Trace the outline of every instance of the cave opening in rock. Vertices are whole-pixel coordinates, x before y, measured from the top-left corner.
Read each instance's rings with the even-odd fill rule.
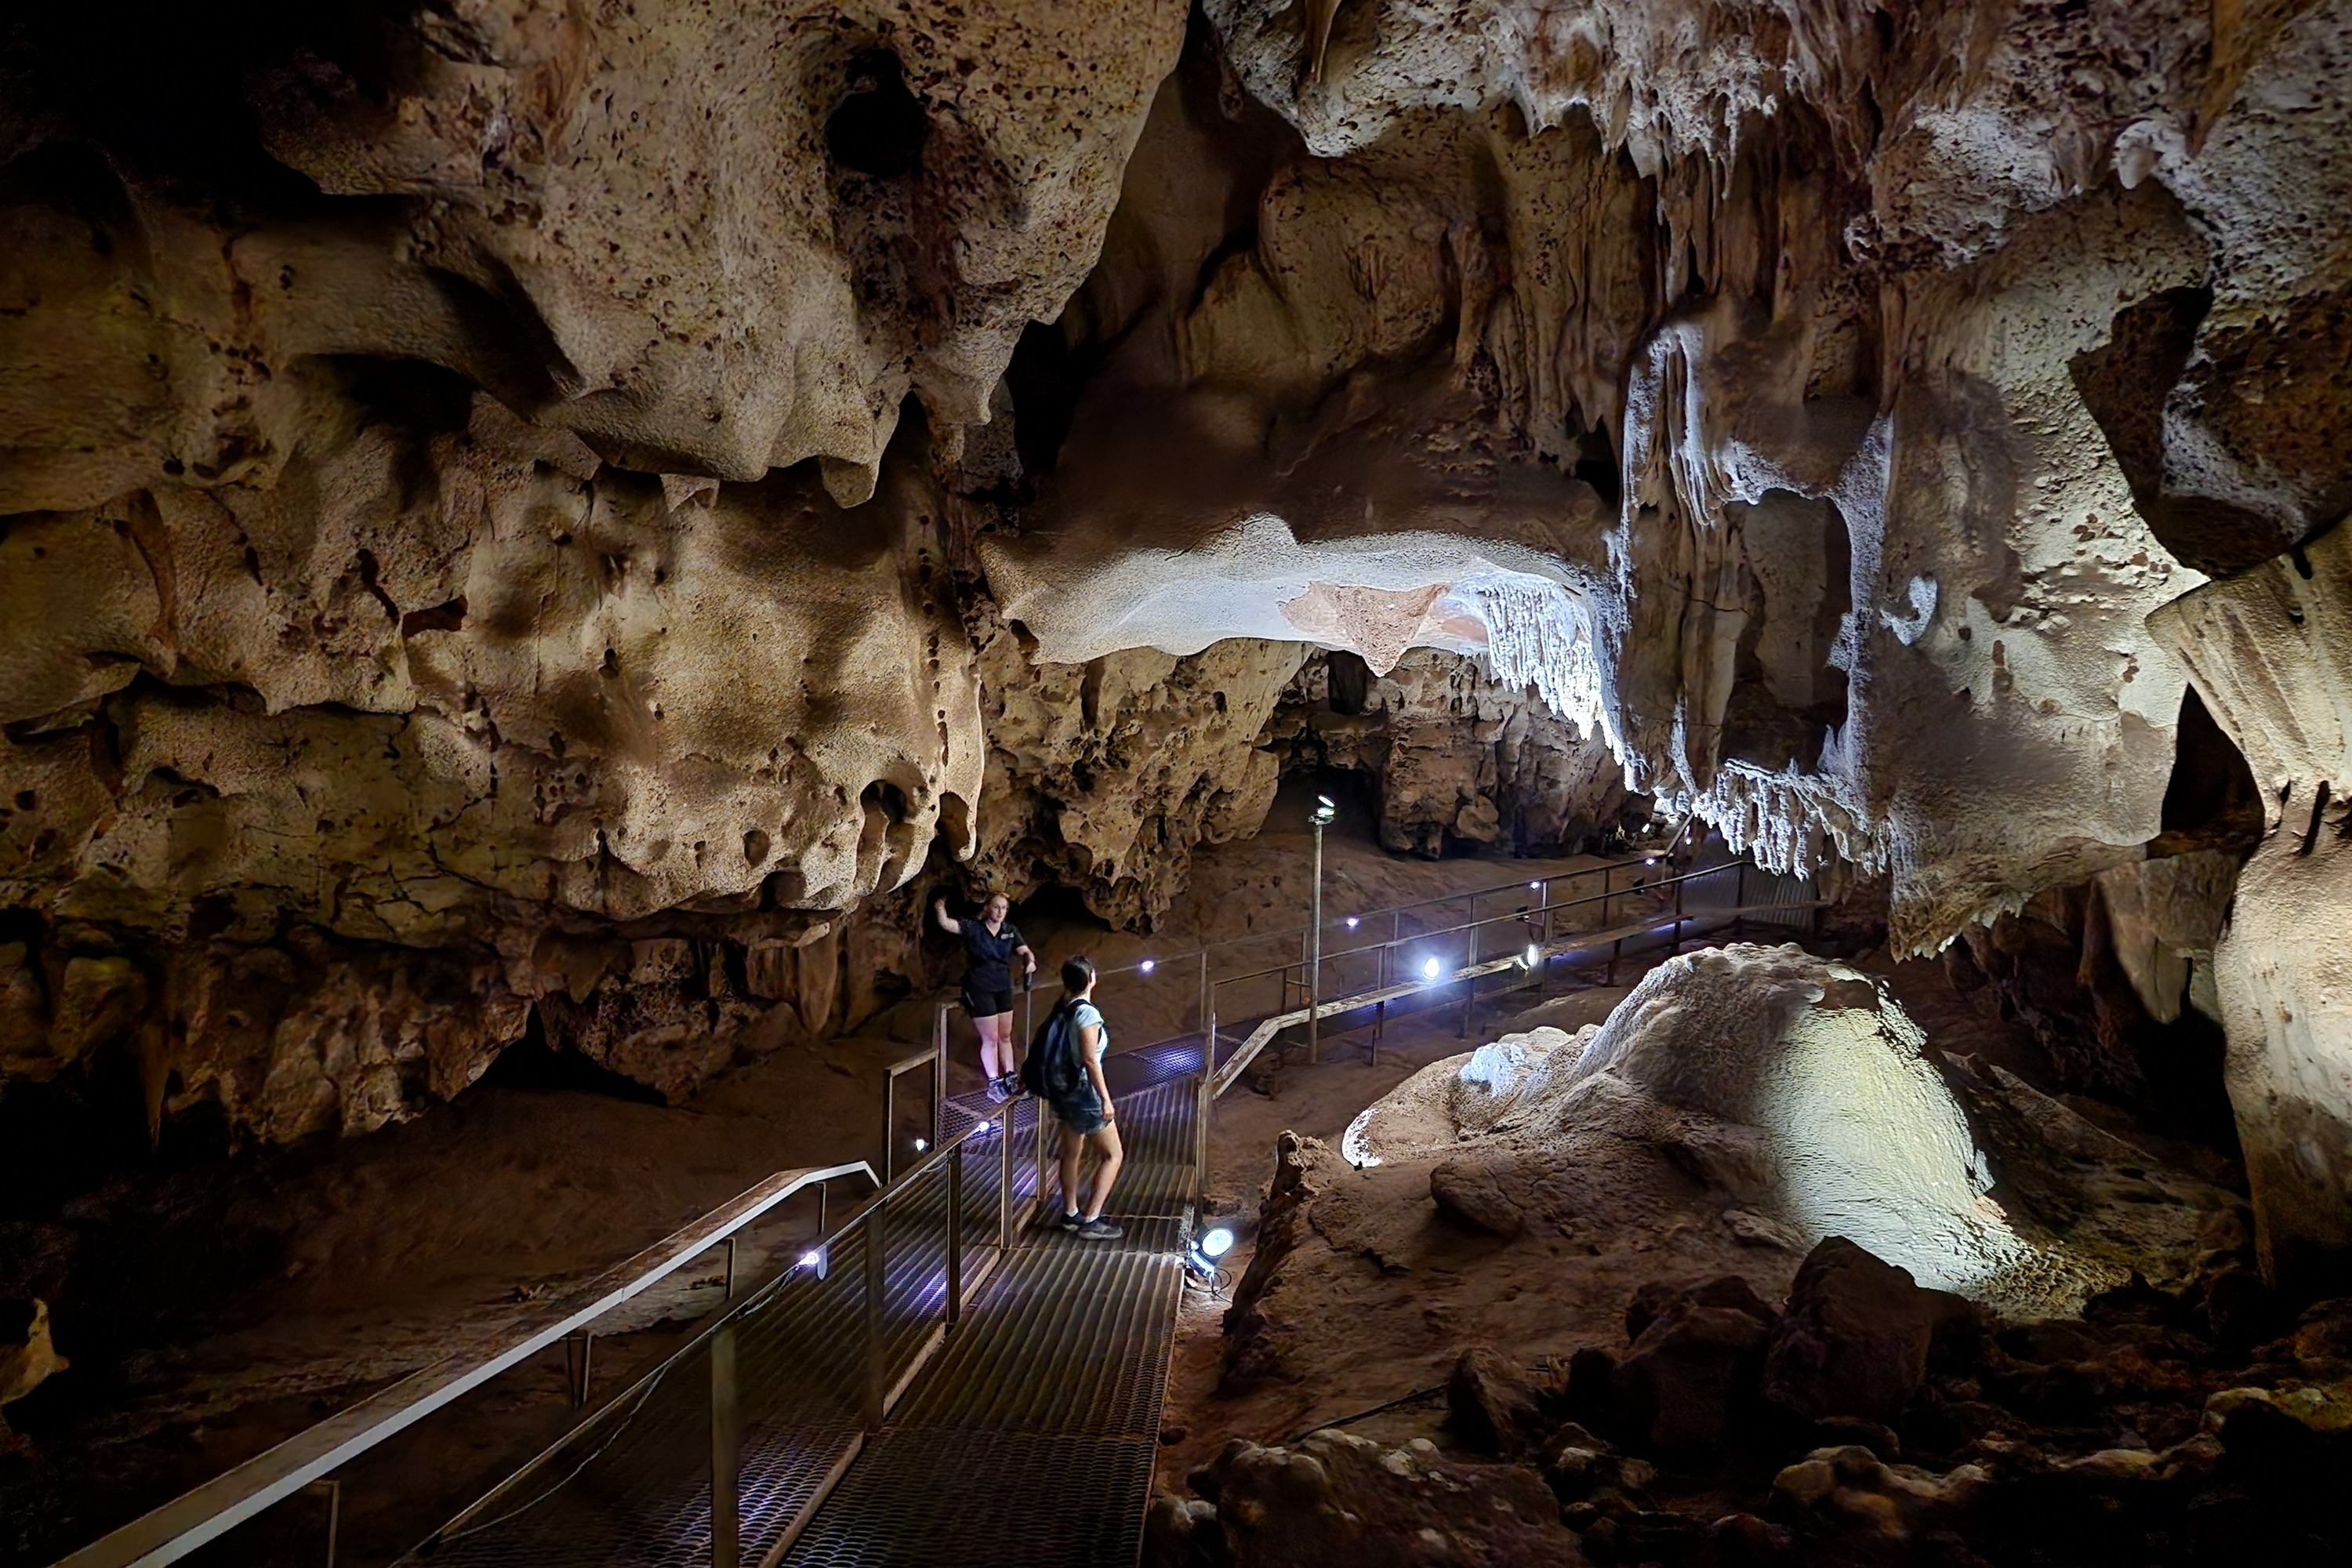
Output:
[[[582,1093],[606,1096],[639,1104],[662,1105],[668,1102],[658,1089],[597,1062],[578,1050],[559,1048],[549,1040],[545,1019],[538,1008],[532,1008],[522,1036],[499,1051],[474,1083],[478,1089],[548,1093]]]
[[[1849,676],[1845,666],[1853,613],[1851,540],[1844,519],[1834,502],[1775,489],[1750,504],[1735,502],[1726,509],[1738,527],[1744,555],[1745,620],[1738,639],[1733,684],[1724,721],[1724,752],[1774,769],[1791,765],[1807,772],[1818,767],[1826,741],[1849,718]]]
[[[887,49],[874,49],[858,54],[849,64],[847,87],[824,123],[827,152],[837,165],[877,179],[894,180],[917,171],[930,129],[929,113],[908,84],[904,67],[897,53]]]

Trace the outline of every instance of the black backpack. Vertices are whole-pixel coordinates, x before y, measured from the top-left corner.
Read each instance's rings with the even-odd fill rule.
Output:
[[[1076,1019],[1076,1003],[1066,998],[1057,1003],[1035,1032],[1021,1068],[1022,1085],[1029,1093],[1049,1100],[1065,1098],[1074,1093],[1085,1078],[1079,1049],[1079,1028]]]

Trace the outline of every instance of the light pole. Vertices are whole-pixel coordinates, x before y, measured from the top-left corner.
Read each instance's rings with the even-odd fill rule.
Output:
[[[1322,868],[1324,828],[1336,818],[1336,806],[1328,795],[1318,795],[1310,817],[1313,835],[1313,869],[1310,908],[1309,952],[1307,978],[1309,1044],[1309,1064],[1319,1061],[1319,974],[1322,921]]]

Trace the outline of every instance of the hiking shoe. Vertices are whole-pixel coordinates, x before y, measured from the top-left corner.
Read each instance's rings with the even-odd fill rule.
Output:
[[[1119,1238],[1124,1233],[1121,1226],[1107,1218],[1099,1217],[1075,1226],[1075,1233],[1083,1239],[1102,1240]]]

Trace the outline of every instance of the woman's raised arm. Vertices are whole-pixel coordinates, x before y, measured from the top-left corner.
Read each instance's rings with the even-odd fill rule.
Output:
[[[940,895],[935,899],[932,908],[938,924],[946,931],[951,934],[961,934],[961,922],[955,918],[948,914],[946,896]]]

